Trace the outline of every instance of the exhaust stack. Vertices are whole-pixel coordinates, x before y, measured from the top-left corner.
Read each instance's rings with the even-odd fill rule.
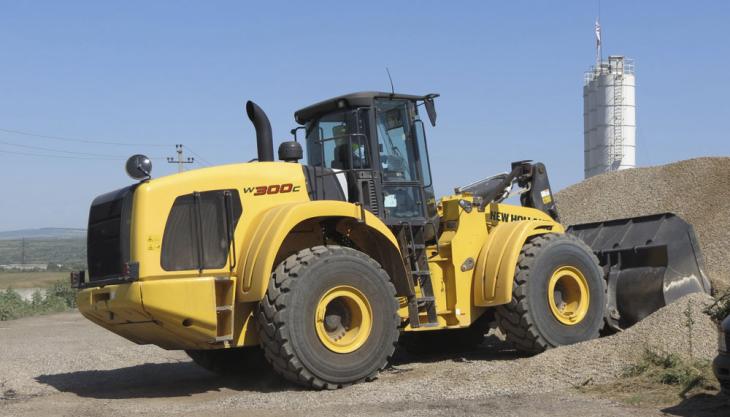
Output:
[[[258,105],[251,101],[247,101],[246,106],[246,111],[249,118],[254,126],[256,131],[257,141],[258,161],[274,161],[273,143],[271,126],[268,118],[263,110]]]

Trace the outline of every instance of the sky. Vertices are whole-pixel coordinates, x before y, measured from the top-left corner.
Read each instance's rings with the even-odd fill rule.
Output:
[[[396,91],[411,94],[437,93],[438,126],[427,131],[436,194],[449,194],[453,188],[508,169],[511,161],[531,159],[546,163],[554,191],[583,180],[583,139],[582,94],[583,73],[594,61],[593,23],[599,12],[598,1],[336,1],[272,2],[132,1],[36,1],[30,2],[0,1],[0,176],[3,186],[0,202],[0,230],[46,227],[86,227],[89,204],[95,196],[132,183],[123,170],[126,157],[140,152],[153,158],[153,176],[171,175],[178,169],[163,158],[175,155],[175,143],[182,143],[197,162],[187,168],[248,161],[256,156],[255,133],[244,112],[245,100],[255,100],[267,113],[274,129],[275,144],[288,139],[295,110],[322,99],[354,91],[390,89],[385,67],[391,71]],[[730,155],[728,124],[730,117],[730,49],[726,27],[730,17],[730,1],[605,1],[600,6],[604,53],[635,58],[637,78],[637,165],[648,166],[706,155]],[[27,136],[7,131],[28,132],[50,137]]]

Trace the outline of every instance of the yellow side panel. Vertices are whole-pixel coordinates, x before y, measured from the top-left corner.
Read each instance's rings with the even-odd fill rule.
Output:
[[[273,207],[257,216],[243,238],[243,244],[238,271],[238,275],[241,279],[241,285],[237,285],[237,302],[259,301],[263,297],[267,288],[274,261],[278,251],[287,234],[298,224],[308,219],[320,217],[344,217],[359,219],[363,213],[360,207],[350,203],[338,201],[310,201],[304,202],[286,203]],[[365,224],[388,239],[398,249],[397,240],[386,224],[365,209]]]
[[[138,344],[154,344],[167,349],[206,349],[230,346],[258,345],[258,335],[251,325],[255,303],[244,303],[235,305],[235,316],[232,308],[233,286],[228,294],[226,284],[233,281],[204,277],[159,280],[107,286],[82,290],[77,295],[79,309],[83,315],[95,323]]]
[[[485,212],[481,212],[474,208],[468,212],[459,205],[460,196],[450,196],[442,199],[440,207],[442,226],[438,245],[429,246],[427,250],[428,262],[437,311],[438,326],[430,327],[425,326],[414,328],[408,325],[404,331],[426,331],[444,328],[458,328],[467,327],[483,313],[484,309],[474,306],[472,302],[472,270],[478,253],[487,237],[487,224],[485,220]]]
[[[249,231],[257,228],[261,219],[260,215],[276,205],[309,201],[304,175],[300,164],[280,162],[254,162],[250,163],[225,165],[187,171],[183,173],[157,178],[143,183],[135,190],[131,236],[131,260],[139,262],[139,273],[142,280],[206,276],[232,276],[227,264],[219,269],[205,269],[202,274],[196,269],[181,271],[164,271],[161,265],[161,245],[169,213],[176,198],[196,191],[200,192],[225,189],[234,189],[238,191],[243,211],[236,228],[234,238],[236,248],[240,249],[246,242]],[[290,192],[259,195],[256,191],[257,186],[291,184]]]
[[[91,288],[82,290],[77,293],[77,304],[80,312],[86,317],[96,322],[102,322],[106,324],[101,326],[106,327],[121,323],[151,321],[151,317],[143,311],[142,306],[141,290],[140,283],[136,282],[135,283],[116,285],[111,285],[100,288]]]
[[[215,339],[217,331],[216,299],[215,295],[214,278],[179,278],[173,282],[164,280],[150,281],[143,284],[142,291],[144,310],[172,332],[179,333],[192,340],[203,342],[210,342]]]
[[[234,346],[254,346],[259,345],[259,339],[257,330],[255,326],[254,313],[256,310],[258,303],[251,302],[249,303],[237,303],[236,308],[235,323],[234,327],[235,331],[234,338],[232,344]]]
[[[489,307],[508,303],[512,297],[512,289],[517,260],[525,241],[532,236],[548,233],[563,233],[564,229],[560,224],[550,220],[521,220],[513,222],[502,222],[490,229],[489,235],[480,252],[474,271],[474,303],[478,306]]]
[[[487,221],[490,226],[496,225],[502,223],[514,222],[526,220],[541,220],[551,222],[555,221],[546,213],[533,208],[507,204],[491,203],[487,208]]]

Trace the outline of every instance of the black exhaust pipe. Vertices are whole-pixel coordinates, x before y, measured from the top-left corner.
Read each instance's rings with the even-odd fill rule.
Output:
[[[257,139],[258,161],[274,161],[274,157],[272,131],[269,120],[265,113],[258,105],[251,101],[247,101],[246,106],[246,111],[249,118],[255,127]]]

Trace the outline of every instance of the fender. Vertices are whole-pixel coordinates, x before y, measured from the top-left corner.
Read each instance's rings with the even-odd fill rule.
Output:
[[[483,247],[480,252],[474,272],[474,302],[476,306],[487,307],[505,304],[511,301],[515,271],[519,255],[526,241],[533,236],[549,233],[564,233],[564,227],[557,222],[537,220],[528,220],[516,222],[501,223],[491,229]]]
[[[363,212],[360,207],[348,202],[327,200],[287,203],[273,207],[261,214],[256,222],[254,230],[246,235],[241,253],[240,262],[238,271],[237,302],[252,302],[261,300],[266,292],[276,256],[285,238],[294,227],[303,221],[314,218],[339,217],[348,217],[354,219],[360,219]],[[399,246],[396,238],[387,226],[378,218],[368,211],[364,211],[365,215],[365,225],[370,229],[386,238],[400,254]]]

